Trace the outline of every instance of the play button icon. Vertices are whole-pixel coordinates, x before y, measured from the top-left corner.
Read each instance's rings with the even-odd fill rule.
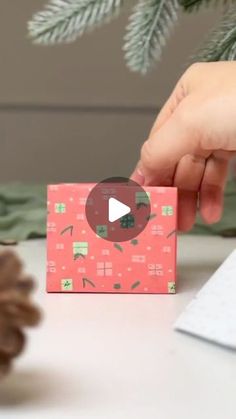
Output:
[[[109,201],[108,217],[109,222],[114,222],[124,216],[130,213],[131,212],[131,208],[120,201],[114,198],[109,198]]]
[[[109,178],[95,185],[89,194],[87,198],[85,210],[87,222],[96,235],[105,240],[116,242],[121,242],[133,239],[143,231],[148,222],[150,214],[150,203],[148,193],[139,185],[135,182],[127,178],[113,177],[115,178]]]

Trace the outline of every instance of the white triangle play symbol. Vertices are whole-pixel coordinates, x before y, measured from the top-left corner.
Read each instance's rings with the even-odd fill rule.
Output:
[[[109,222],[113,222],[126,215],[131,212],[131,208],[118,200],[114,198],[109,198],[108,207],[108,216]]]

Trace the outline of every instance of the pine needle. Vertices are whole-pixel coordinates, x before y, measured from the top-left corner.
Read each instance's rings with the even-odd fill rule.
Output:
[[[199,10],[202,6],[209,7],[210,5],[214,5],[215,6],[221,0],[179,0],[180,5],[183,7],[184,11],[190,12]],[[224,3],[227,0],[223,0]]]
[[[113,17],[117,16],[123,4],[123,0],[51,0],[45,7],[43,11],[36,13],[28,24],[29,35],[35,43],[44,44],[51,44],[74,41],[86,31],[95,28],[100,24],[110,20]]]
[[[160,60],[163,48],[178,17],[177,13],[180,7],[186,12],[196,11],[202,6],[221,4],[232,5],[225,15],[219,27],[214,30],[210,39],[193,60],[203,61],[236,60],[236,11],[235,6],[236,0],[137,0],[137,4],[133,8],[126,31],[124,48],[127,65],[131,70],[145,74],[152,66],[154,62]],[[74,41],[86,31],[91,30],[118,15],[125,1],[121,0],[49,0],[43,11],[36,13],[28,25],[30,36],[35,43],[51,44]]]
[[[125,38],[125,46],[124,44],[125,57],[127,64],[132,71],[136,71],[145,74],[155,61],[159,60],[161,56],[162,50],[165,45],[175,21],[177,20],[177,13],[179,5],[178,0],[139,0],[137,4],[134,8],[129,21]]]
[[[195,57],[194,61],[202,61],[207,62],[211,61],[234,60],[236,59],[236,7],[232,6],[224,16],[218,27],[214,29],[210,37],[209,38],[208,42],[205,42],[204,46]]]

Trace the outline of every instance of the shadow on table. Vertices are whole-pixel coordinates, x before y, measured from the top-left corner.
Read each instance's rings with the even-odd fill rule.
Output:
[[[5,378],[3,378],[0,384],[0,407],[12,407],[21,405],[30,404],[37,402],[41,402],[49,397],[51,392],[55,393],[55,389],[51,382],[50,378],[47,372],[40,370],[35,370],[29,371],[13,371]]]
[[[178,268],[178,277],[177,281],[178,287],[178,292],[187,292],[196,289],[200,289],[208,280],[214,272],[218,269],[219,265],[217,262],[210,261],[201,265],[192,263],[188,264],[180,264]]]

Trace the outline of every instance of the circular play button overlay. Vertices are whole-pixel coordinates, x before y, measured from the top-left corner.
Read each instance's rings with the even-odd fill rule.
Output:
[[[86,203],[86,218],[91,228],[97,236],[109,241],[116,242],[121,242],[133,239],[143,231],[148,222],[150,214],[150,205],[149,194],[137,183],[127,178],[114,177],[106,179],[99,183],[93,188],[88,196]]]

